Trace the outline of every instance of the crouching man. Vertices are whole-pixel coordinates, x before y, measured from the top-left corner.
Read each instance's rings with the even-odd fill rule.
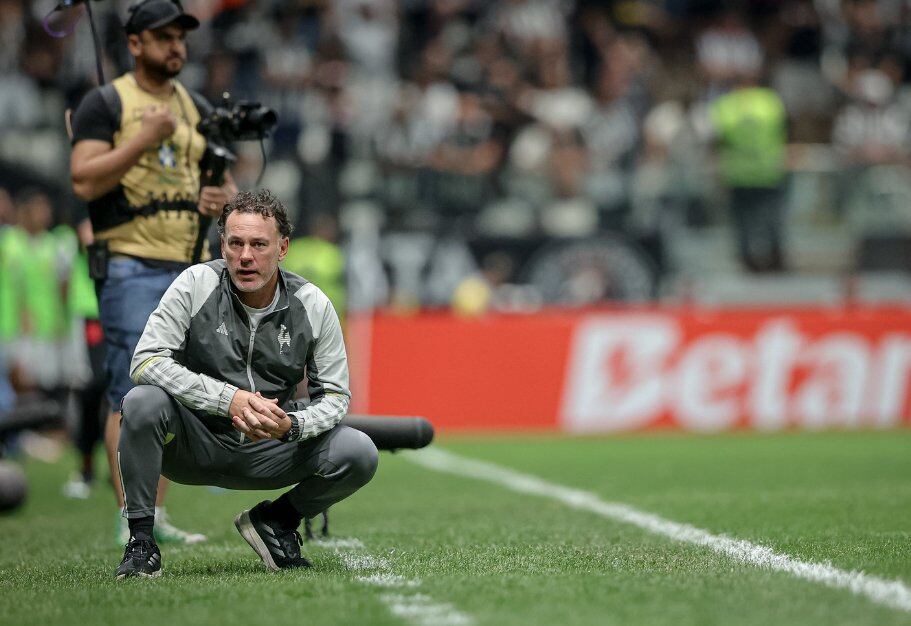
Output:
[[[264,501],[236,516],[234,525],[270,570],[310,566],[300,551],[301,539],[297,529],[303,518],[314,516],[363,487],[376,472],[378,453],[370,439],[361,432],[338,424],[347,411],[350,397],[346,353],[337,313],[322,291],[299,276],[277,268],[287,251],[291,229],[284,206],[268,191],[240,193],[226,205],[218,222],[224,259],[189,267],[172,283],[146,325],[131,363],[131,375],[137,386],[125,396],[118,454],[131,536],[116,578],[160,575],[161,554],[153,539],[154,509],[159,474],[183,484],[206,485],[245,490],[292,488],[274,501]],[[306,379],[310,401],[306,404],[294,401],[296,386]]]

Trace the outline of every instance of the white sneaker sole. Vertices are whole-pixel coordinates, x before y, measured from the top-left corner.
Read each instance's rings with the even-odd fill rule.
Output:
[[[244,511],[235,518],[234,523],[241,535],[260,557],[268,569],[276,572],[281,570],[274,561],[267,547],[255,529],[249,517],[249,511]]]
[[[160,569],[155,572],[151,574],[140,573],[136,573],[131,575],[127,574],[121,574],[116,577],[117,580],[122,580],[133,577],[138,578],[156,578],[161,575],[163,570]]]
[[[181,536],[176,533],[171,533],[170,535],[163,537],[156,533],[155,536],[158,543],[166,543],[172,545],[193,545],[207,541],[207,536],[196,533],[183,533]]]

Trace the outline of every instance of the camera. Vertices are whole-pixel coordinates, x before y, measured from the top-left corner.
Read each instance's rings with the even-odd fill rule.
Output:
[[[258,103],[246,102],[239,102],[232,106],[229,93],[224,93],[222,106],[215,108],[197,124],[197,129],[207,140],[207,147],[200,164],[203,174],[202,185],[221,185],[228,163],[234,162],[236,158],[227,145],[235,141],[263,140],[279,120],[275,111]]]
[[[258,103],[246,102],[238,102],[232,107],[226,94],[224,105],[216,108],[199,122],[197,129],[211,143],[222,145],[235,141],[260,140],[266,137],[268,133],[277,123],[277,115],[275,111]]]

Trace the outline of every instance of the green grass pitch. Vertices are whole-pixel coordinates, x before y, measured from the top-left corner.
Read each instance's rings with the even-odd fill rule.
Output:
[[[111,575],[123,552],[113,542],[114,513],[110,489],[98,487],[89,501],[65,500],[58,494],[74,462],[70,456],[53,465],[30,460],[25,467],[33,486],[26,507],[0,519],[0,624],[220,624],[549,624],[911,624],[911,612],[889,608],[843,589],[833,589],[774,570],[741,563],[702,547],[681,543],[541,497],[513,492],[495,484],[429,470],[399,455],[382,454],[378,476],[364,490],[331,510],[333,543],[303,547],[316,566],[309,570],[269,574],[233,528],[233,516],[270,493],[215,492],[199,487],[172,486],[167,505],[173,521],[184,528],[209,534],[208,543],[190,547],[162,546],[164,573],[160,579],[116,582]],[[442,439],[434,446],[465,457],[487,461],[704,529],[769,547],[792,557],[911,584],[911,431],[846,433],[708,436],[661,435],[596,438],[529,436]]]

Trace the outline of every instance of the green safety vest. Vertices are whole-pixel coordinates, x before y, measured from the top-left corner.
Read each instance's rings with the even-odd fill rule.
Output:
[[[284,268],[305,278],[321,289],[331,301],[340,318],[344,317],[346,298],[344,271],[345,264],[344,257],[338,246],[322,239],[311,237],[294,238],[290,243],[287,255],[281,264]]]
[[[46,232],[34,237],[29,236],[22,228],[12,227],[5,230],[0,240],[0,308],[0,338],[7,341],[26,335],[36,339],[51,340],[63,337],[69,326],[69,318],[65,309],[62,287],[58,273],[59,264],[71,243],[69,236],[61,232]]]
[[[80,251],[74,259],[69,286],[69,306],[70,312],[73,317],[85,319],[98,319],[99,311],[94,282],[89,275],[88,259],[86,253]]]
[[[772,89],[752,87],[733,91],[715,100],[711,107],[711,118],[720,141],[719,154],[719,168],[721,176],[726,185],[734,187],[756,187],[769,188],[778,186],[785,176],[786,112],[780,97]]]

